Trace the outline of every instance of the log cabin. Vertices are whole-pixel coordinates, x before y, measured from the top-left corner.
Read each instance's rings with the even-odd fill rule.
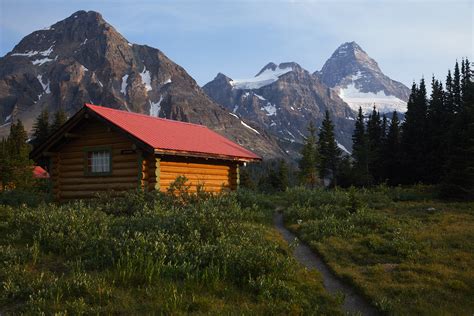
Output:
[[[185,176],[188,180],[189,192],[196,192],[199,186],[207,192],[220,192],[224,190],[235,190],[239,184],[239,169],[244,163],[261,160],[257,155],[204,126],[160,118],[93,105],[87,104],[45,141],[31,152],[31,158],[36,161],[46,161],[52,184],[53,198],[58,201],[95,197],[96,193],[109,191],[120,192],[135,189],[166,191],[172,182],[179,176]]]

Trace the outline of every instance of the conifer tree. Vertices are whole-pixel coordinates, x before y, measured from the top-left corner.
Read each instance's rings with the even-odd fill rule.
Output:
[[[383,155],[382,156],[383,158],[384,174],[390,185],[398,185],[400,182],[401,160],[401,139],[399,121],[398,115],[396,111],[393,111],[392,117],[390,125],[388,129],[386,140],[384,143]]]
[[[284,191],[288,188],[289,184],[289,179],[288,175],[289,171],[288,166],[285,160],[281,159],[279,162],[278,171],[278,182],[277,189],[280,191]]]
[[[442,174],[443,166],[446,160],[447,150],[447,132],[449,125],[449,112],[444,101],[445,94],[441,83],[433,77],[431,87],[432,92],[427,113],[426,136],[426,176],[425,180],[430,183],[438,183]]]
[[[67,120],[67,118],[66,114],[62,108],[59,109],[59,110],[55,112],[53,122],[51,126],[50,131],[51,134],[58,130]]]
[[[453,76],[453,85],[452,87],[453,91],[454,111],[457,112],[459,111],[462,105],[461,98],[461,76],[458,63],[456,60]]]
[[[461,90],[463,102],[467,102],[473,98],[471,89],[469,89],[473,76],[472,73],[469,60],[466,58],[463,62],[462,80],[461,85]]]
[[[367,134],[369,149],[368,161],[369,165],[369,171],[374,181],[378,183],[381,179],[381,174],[382,166],[381,161],[382,139],[382,123],[379,112],[376,109],[374,104],[373,110],[368,120],[367,125]]]
[[[358,115],[355,123],[355,127],[354,132],[352,136],[353,145],[352,150],[352,156],[354,161],[353,165],[353,169],[354,177],[355,184],[364,186],[371,184],[371,179],[369,171],[368,152],[368,141],[365,129],[364,117],[361,106],[359,108]]]
[[[2,174],[2,184],[3,188],[7,185],[13,184],[12,185],[17,188],[24,188],[30,186],[32,182],[32,168],[31,170],[32,163],[29,159],[29,153],[30,147],[27,143],[27,134],[21,121],[17,119],[17,122],[11,124],[9,137],[2,144],[4,155],[3,159],[5,164],[2,169],[6,174]]]
[[[33,126],[33,138],[31,143],[35,147],[42,143],[49,137],[50,133],[49,113],[47,109],[45,109],[41,111],[41,112],[36,119],[36,120]]]
[[[323,179],[330,178],[332,181],[331,185],[336,187],[337,183],[337,177],[338,165],[341,159],[342,152],[337,145],[335,138],[334,131],[334,126],[330,118],[328,111],[326,109],[325,115],[319,135],[318,145],[319,161],[319,168],[320,174]]]
[[[405,121],[402,127],[403,166],[403,171],[405,174],[403,178],[406,183],[413,183],[425,181],[426,175],[426,130],[427,108],[427,104],[426,89],[424,79],[421,79],[418,88],[414,83],[412,87],[412,91],[407,104],[407,111],[405,115]]]
[[[300,183],[308,186],[312,188],[316,186],[318,182],[317,165],[316,129],[313,122],[310,122],[308,129],[308,135],[305,139],[304,145],[301,151],[302,158],[299,162],[299,173]]]
[[[451,72],[452,71],[448,70],[448,74],[446,78],[446,82],[445,86],[446,88],[445,97],[445,101],[446,107],[449,112],[449,113],[454,114],[455,112],[454,92],[453,89],[453,81],[452,77]],[[450,118],[451,120],[451,116],[450,114]]]

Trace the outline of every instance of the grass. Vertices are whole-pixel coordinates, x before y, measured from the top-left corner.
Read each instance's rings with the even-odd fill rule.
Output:
[[[319,253],[335,273],[356,287],[383,312],[394,315],[472,315],[474,309],[474,202],[447,202],[436,200],[433,188],[420,186],[408,188],[394,188],[380,187],[369,190],[344,190],[328,191],[320,190],[310,191],[300,188],[292,189],[286,192],[283,201],[290,201],[284,215],[288,225],[303,240]]]
[[[13,207],[0,205],[0,314],[216,314],[256,314],[307,315],[311,314],[340,315],[340,301],[324,292],[319,274],[303,270],[291,256],[285,243],[271,226],[272,203],[250,192],[242,192],[216,196],[205,195],[179,197],[132,192],[122,199],[105,196],[93,201],[72,203],[63,205],[44,204],[29,206],[19,202]]]

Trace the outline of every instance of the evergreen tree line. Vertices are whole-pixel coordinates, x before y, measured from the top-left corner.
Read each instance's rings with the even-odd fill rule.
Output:
[[[33,126],[33,132],[31,144],[35,147],[43,142],[52,134],[56,131],[66,122],[67,118],[66,113],[61,109],[56,111],[51,122],[49,112],[47,109],[43,109],[37,117]]]
[[[474,199],[474,91],[473,74],[469,60],[463,58],[460,68],[457,61],[452,75],[449,70],[444,87],[441,81],[433,77],[431,83],[431,94],[428,98],[424,78],[418,85],[413,83],[403,123],[395,111],[388,117],[380,114],[375,107],[368,118],[364,117],[361,107],[359,110],[352,139],[353,149],[351,157],[342,156],[334,137],[334,127],[327,112],[318,136],[316,138],[316,129],[311,122],[308,128],[308,136],[301,152],[302,157],[299,163],[301,184],[313,187],[321,184],[321,179],[331,180],[331,186],[367,186],[385,183],[389,185],[406,185],[420,183],[439,185],[441,194],[446,197]]]
[[[28,135],[20,119],[11,124],[9,136],[0,140],[0,179],[1,191],[17,188],[29,188],[34,182],[32,175],[32,168],[34,164],[29,158],[29,154],[33,146],[37,146],[43,142],[63,124],[66,122],[67,118],[64,111],[60,110],[55,113],[51,123],[48,110],[43,110],[36,119],[34,125],[32,139],[28,143]],[[42,165],[41,160],[38,164]]]
[[[354,182],[358,185],[368,185],[386,182],[390,185],[423,183],[428,184],[440,184],[441,193],[446,196],[474,198],[474,119],[472,111],[474,107],[472,73],[469,61],[462,59],[461,69],[456,61],[453,76],[449,70],[444,87],[441,81],[433,77],[431,83],[431,96],[427,96],[425,81],[421,79],[419,84],[413,84],[408,102],[404,122],[400,123],[397,113],[393,112],[389,127],[385,116],[381,119],[379,114],[374,108],[365,125],[360,109],[353,136],[353,148]]]

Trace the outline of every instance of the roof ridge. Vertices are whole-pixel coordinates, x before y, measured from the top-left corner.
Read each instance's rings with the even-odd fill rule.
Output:
[[[163,121],[172,122],[170,123],[185,124],[203,128],[209,129],[207,126],[200,124],[193,123],[163,118],[151,116],[146,114],[133,112],[116,109],[100,105],[97,105],[86,103],[83,105],[93,110],[94,110],[94,107],[101,108],[107,110],[126,113],[131,115],[142,116],[147,118],[152,119]]]

